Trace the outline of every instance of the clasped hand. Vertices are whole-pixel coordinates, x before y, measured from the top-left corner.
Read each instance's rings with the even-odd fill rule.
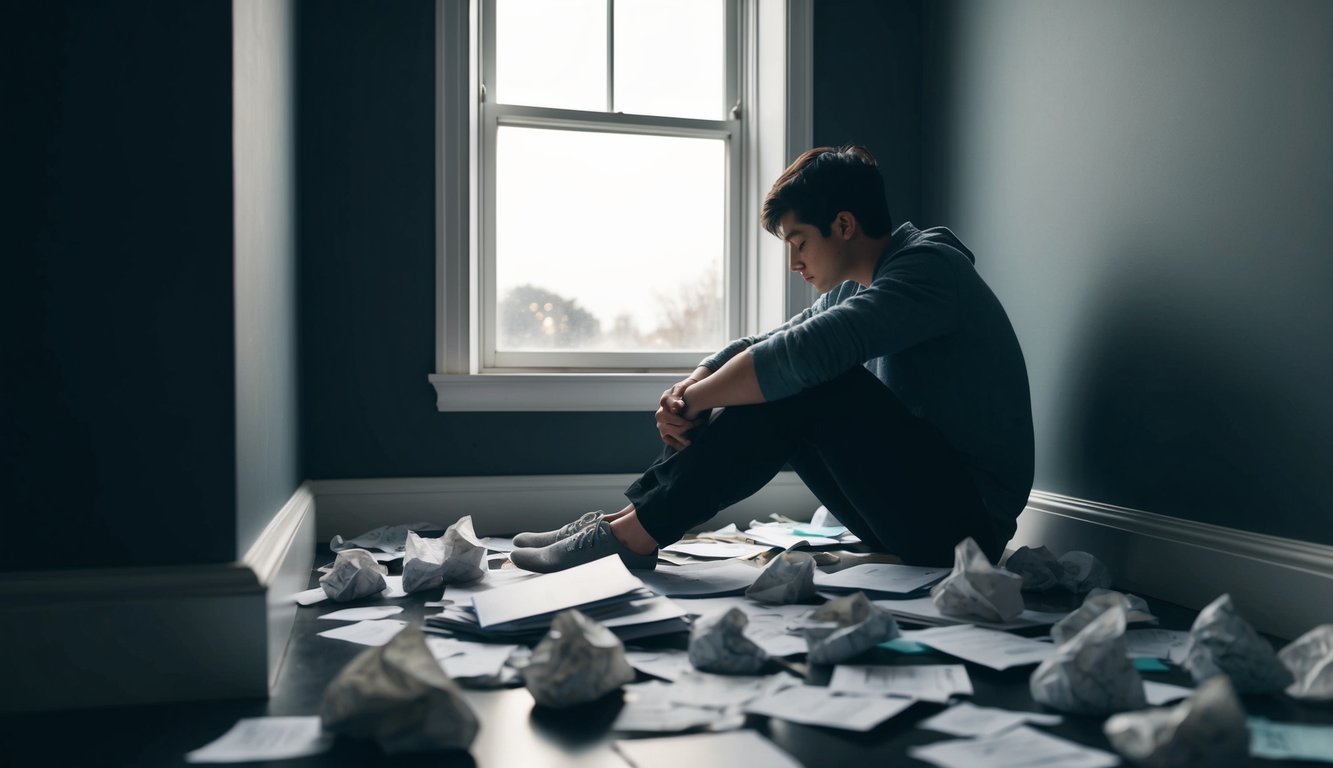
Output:
[[[657,427],[662,441],[667,445],[679,451],[690,445],[690,441],[685,434],[703,422],[707,414],[701,414],[693,419],[688,418],[685,411],[686,406],[682,396],[690,386],[699,381],[691,376],[665,390],[659,401],[659,406],[655,414]]]

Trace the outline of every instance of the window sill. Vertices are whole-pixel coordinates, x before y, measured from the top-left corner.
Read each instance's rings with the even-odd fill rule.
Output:
[[[432,374],[428,377],[437,394],[437,410],[444,412],[648,412],[653,411],[663,391],[685,377],[688,373],[541,373],[537,374]]]

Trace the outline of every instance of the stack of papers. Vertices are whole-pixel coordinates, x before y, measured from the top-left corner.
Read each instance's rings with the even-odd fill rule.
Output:
[[[491,640],[528,640],[545,634],[557,613],[574,608],[606,626],[624,639],[687,630],[686,612],[666,598],[656,596],[628,571],[617,556],[612,555],[568,570],[533,577],[474,593],[466,602],[452,602],[439,614],[426,618],[427,629]],[[451,601],[454,594],[451,587],[445,594]]]
[[[864,591],[868,596],[883,595],[909,595],[928,588],[949,574],[952,569],[945,567],[925,567],[878,563],[857,565],[831,574],[816,571],[814,579],[815,586],[821,590],[838,593]]]

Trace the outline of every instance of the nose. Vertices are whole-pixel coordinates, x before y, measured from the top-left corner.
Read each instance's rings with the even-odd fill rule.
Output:
[[[798,258],[796,246],[789,246],[789,270],[795,272],[800,272],[804,265],[803,261]]]

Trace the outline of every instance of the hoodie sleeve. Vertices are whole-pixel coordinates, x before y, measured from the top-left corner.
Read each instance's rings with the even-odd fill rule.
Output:
[[[804,322],[817,313],[821,312],[826,308],[828,300],[828,293],[817,298],[813,304],[781,325],[762,334],[739,338],[731,342],[721,350],[700,362],[699,366],[708,368],[713,371],[717,370],[735,355],[761,341]]]
[[[760,388],[766,400],[781,399],[831,379],[868,360],[892,354],[952,330],[957,324],[958,291],[954,260],[941,253],[925,249],[900,253],[880,269],[871,285],[822,312],[814,314],[797,324],[788,324],[754,344],[751,351]]]

